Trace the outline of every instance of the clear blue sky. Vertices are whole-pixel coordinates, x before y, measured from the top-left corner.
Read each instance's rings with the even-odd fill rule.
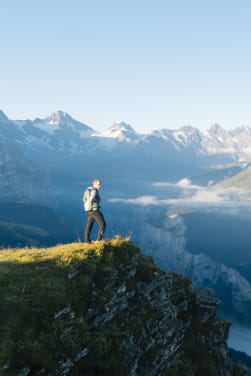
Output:
[[[43,118],[58,110],[66,111],[74,118],[98,130],[105,130],[116,121],[126,121],[139,132],[162,128],[177,128],[189,124],[201,129],[208,129],[215,121],[228,130],[243,125],[251,125],[251,0],[246,0],[0,0],[0,109],[11,119]]]

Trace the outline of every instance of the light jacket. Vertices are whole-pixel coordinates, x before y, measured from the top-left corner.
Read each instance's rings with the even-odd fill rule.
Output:
[[[90,200],[92,204],[92,210],[98,210],[100,206],[101,197],[100,196],[98,189],[94,187],[91,187],[91,193]]]

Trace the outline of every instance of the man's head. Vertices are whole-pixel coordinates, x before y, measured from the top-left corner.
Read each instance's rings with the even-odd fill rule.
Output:
[[[100,189],[102,184],[101,180],[99,178],[95,178],[93,181],[93,186],[98,189]]]

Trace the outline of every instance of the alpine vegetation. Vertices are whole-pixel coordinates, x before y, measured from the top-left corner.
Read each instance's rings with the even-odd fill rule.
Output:
[[[75,243],[49,248],[12,249],[4,250],[0,253],[0,290],[1,296],[0,335],[0,362],[2,375],[105,375],[126,376],[149,375],[147,376],[174,375],[240,376],[246,373],[233,362],[226,344],[229,327],[228,323],[217,317],[216,311],[219,303],[212,290],[205,288],[195,289],[188,278],[174,272],[165,272],[155,265],[151,257],[143,254],[130,240],[117,238],[89,244]]]

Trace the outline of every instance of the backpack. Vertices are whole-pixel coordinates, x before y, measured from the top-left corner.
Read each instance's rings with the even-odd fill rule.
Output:
[[[90,187],[89,187],[85,190],[83,198],[84,208],[85,211],[88,211],[92,210],[91,193],[92,190],[96,188]]]

